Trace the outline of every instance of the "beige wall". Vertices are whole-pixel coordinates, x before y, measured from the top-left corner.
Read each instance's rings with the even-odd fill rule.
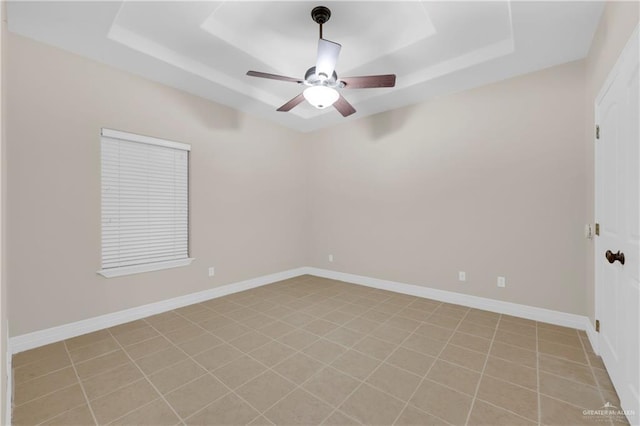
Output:
[[[312,148],[312,216],[314,244],[312,256],[314,266],[573,313],[585,314],[585,241],[583,227],[585,222],[584,63],[579,61],[335,127],[316,136]],[[503,290],[496,286],[497,275],[506,275],[507,285]],[[458,283],[458,271],[467,271],[467,283]],[[327,254],[334,254],[334,264],[327,261]]]
[[[6,70],[7,121],[8,201],[7,257],[12,336],[18,335],[207,289],[213,287],[306,265],[307,221],[304,179],[306,152],[298,134],[193,96],[13,34],[9,34]],[[99,134],[101,126],[190,143],[192,147],[190,174],[191,214],[191,255],[196,258],[192,266],[119,278],[105,279],[95,273],[100,267],[100,173]],[[206,273],[209,266],[216,266],[216,276],[210,279]]]
[[[586,210],[588,214],[589,222],[594,222],[594,196],[595,192],[594,167],[594,128],[595,124],[594,111],[595,101],[608,75],[627,42],[640,20],[640,2],[634,1],[629,2],[615,1],[608,1],[591,46],[588,56],[585,61],[586,65],[586,134],[585,143],[586,149],[587,189]],[[586,278],[587,304],[587,313],[591,320],[595,320],[595,261],[594,244],[589,244],[585,253],[587,268]]]

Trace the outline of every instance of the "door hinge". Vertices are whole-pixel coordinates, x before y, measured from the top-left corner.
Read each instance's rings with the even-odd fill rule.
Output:
[[[600,322],[599,320],[595,320],[595,331],[598,332],[600,331]]]
[[[600,129],[599,125],[596,125],[595,127],[595,131],[596,139],[600,139]]]
[[[599,236],[600,234],[600,227],[599,223],[595,223],[595,235]]]

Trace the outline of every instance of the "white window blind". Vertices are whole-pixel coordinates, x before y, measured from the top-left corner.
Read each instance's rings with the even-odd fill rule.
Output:
[[[188,160],[190,145],[111,130],[103,128],[101,141],[102,215],[102,270],[98,272],[106,276],[114,276],[189,264]]]

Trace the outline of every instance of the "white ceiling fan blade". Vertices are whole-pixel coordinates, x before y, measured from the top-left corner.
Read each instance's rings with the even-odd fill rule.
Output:
[[[331,77],[335,69],[338,58],[341,48],[340,44],[321,38],[318,43],[318,50],[316,66],[316,75],[320,78],[322,73],[327,78]]]

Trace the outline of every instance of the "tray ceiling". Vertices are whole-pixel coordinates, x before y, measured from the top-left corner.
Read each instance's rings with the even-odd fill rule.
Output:
[[[7,5],[9,30],[143,76],[251,114],[256,114],[299,131],[310,131],[422,101],[437,96],[478,86],[584,57],[587,53],[603,8],[602,2],[446,2],[394,1],[386,2],[344,1],[322,2],[295,1],[159,2],[14,2]],[[314,65],[319,26],[310,18],[310,10],[319,3],[328,6],[332,12],[331,20],[324,25],[324,37],[343,45],[336,69],[340,77],[392,73],[398,74],[396,88],[353,90],[344,90],[344,96],[357,108],[357,113],[346,119],[332,108],[318,110],[305,103],[287,113],[274,111],[303,89],[296,84],[246,77],[248,69],[302,78],[306,70]]]

